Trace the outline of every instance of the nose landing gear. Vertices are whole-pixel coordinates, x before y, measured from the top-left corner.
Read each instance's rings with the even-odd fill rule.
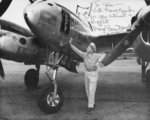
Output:
[[[54,93],[54,85],[49,85],[51,86],[46,87],[42,92],[38,101],[38,105],[40,109],[44,112],[48,114],[55,113],[59,111],[63,105],[64,100],[62,92],[58,89],[57,88],[57,92],[55,96]]]
[[[51,82],[52,84],[44,89],[42,92],[38,101],[38,105],[40,109],[44,112],[48,114],[53,113],[55,113],[59,111],[63,105],[64,100],[63,95],[61,91],[62,90],[59,90],[56,80],[57,73],[59,66],[60,65],[58,65],[62,58],[63,58],[63,54],[59,59],[56,64],[48,62],[47,66],[49,66],[53,68],[53,76],[51,81],[50,77],[48,73],[49,71],[48,69],[46,73],[46,74],[48,78]]]

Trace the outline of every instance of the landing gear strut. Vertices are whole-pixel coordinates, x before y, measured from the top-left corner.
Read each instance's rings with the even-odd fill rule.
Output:
[[[48,114],[53,113],[54,113],[58,112],[61,108],[63,104],[64,100],[62,92],[58,89],[58,88],[56,80],[57,72],[59,67],[58,65],[62,58],[63,58],[63,54],[59,59],[56,64],[54,64],[48,63],[47,65],[53,68],[53,74],[52,81],[48,73],[49,71],[48,69],[46,73],[46,74],[48,78],[52,83],[51,85],[45,88],[42,92],[38,101],[38,105],[40,109],[44,112]]]
[[[144,83],[147,88],[150,88],[150,70],[149,68],[146,72],[146,70],[149,64],[149,62],[145,62],[143,59],[141,62],[142,66],[141,64],[142,74],[142,83]]]
[[[36,88],[38,84],[39,80],[39,74],[40,66],[38,65],[36,65],[37,70],[33,69],[29,69],[26,73],[24,79],[25,86],[30,89]]]

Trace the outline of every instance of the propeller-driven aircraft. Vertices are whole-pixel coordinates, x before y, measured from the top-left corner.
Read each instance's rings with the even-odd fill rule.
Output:
[[[145,70],[147,69],[147,65],[150,61],[150,56],[149,58],[150,50],[149,36],[150,34],[149,30],[150,18],[150,10],[149,3],[147,1],[147,6],[143,8],[132,18],[131,23],[131,30],[125,33],[123,33],[112,35],[97,36],[93,34],[93,31],[90,23],[82,21],[79,17],[63,6],[50,0],[30,0],[31,3],[25,8],[24,12],[24,16],[25,20],[31,31],[28,30],[11,22],[4,20],[0,19],[1,30],[0,31],[0,57],[4,59],[11,60],[18,62],[23,62],[27,65],[35,65],[37,69],[31,69],[26,72],[24,81],[27,88],[34,88],[38,85],[39,77],[40,65],[45,65],[53,69],[53,73],[52,80],[48,73],[49,69],[46,71],[48,78],[53,84],[49,86],[42,92],[38,101],[39,108],[46,113],[55,113],[59,111],[63,104],[63,95],[61,91],[58,87],[56,78],[57,76],[57,71],[60,66],[63,67],[72,72],[76,72],[76,66],[83,60],[70,48],[69,41],[71,40],[73,44],[83,51],[85,51],[90,42],[95,42],[97,49],[98,54],[108,53],[107,54],[101,63],[104,66],[106,66],[113,62],[119,56],[129,47],[133,44],[136,53],[140,59],[142,63],[142,81],[148,85],[146,86],[150,86],[150,70]],[[0,75],[4,78],[4,72],[3,67],[0,61]],[[8,4],[3,11],[2,15],[7,8],[9,4]],[[116,47],[112,48],[112,43]]]

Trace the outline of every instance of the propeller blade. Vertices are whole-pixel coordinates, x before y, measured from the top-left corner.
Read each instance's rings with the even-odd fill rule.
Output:
[[[37,0],[28,0],[31,2],[29,3],[33,3]]]
[[[1,29],[12,32],[16,33],[20,35],[22,35],[28,37],[33,37],[34,36],[32,32],[29,30],[23,27],[12,22],[6,20],[0,19],[0,23]]]
[[[130,32],[116,45],[114,49],[112,49],[112,51],[102,60],[102,64],[105,66],[106,66],[112,62],[124,52],[127,48],[131,46],[134,41],[142,30],[142,27],[139,27]]]
[[[150,0],[145,0],[146,4],[149,5],[150,5]]]
[[[102,61],[102,63],[105,67],[106,66],[112,62],[124,52],[127,48],[131,46],[134,41],[140,33],[141,32],[144,30],[149,30],[150,26],[149,28],[150,24],[150,6],[147,6],[143,8],[131,19],[131,24],[132,24],[131,28],[131,32],[128,33],[115,47]],[[146,4],[149,4],[150,0],[146,0],[144,1],[148,3]]]
[[[0,75],[4,80],[5,76],[5,75],[3,67],[1,60],[0,61]]]
[[[5,12],[9,6],[12,1],[13,0],[1,0],[0,5],[0,16],[2,16]]]

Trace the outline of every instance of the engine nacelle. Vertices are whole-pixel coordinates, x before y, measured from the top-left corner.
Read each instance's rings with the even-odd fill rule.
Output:
[[[145,31],[141,32],[139,36],[138,36],[136,41],[135,41],[133,45],[134,45],[135,53],[135,54],[143,60],[149,62],[150,62],[150,31]]]
[[[24,62],[30,64],[28,63],[39,61],[37,62],[41,61],[38,59],[42,59],[45,58],[46,54],[46,49],[44,49],[37,44],[37,40],[34,39],[36,38],[30,37],[26,37],[13,33],[1,30],[0,33],[0,58],[3,58],[8,60],[12,60],[18,62]]]

